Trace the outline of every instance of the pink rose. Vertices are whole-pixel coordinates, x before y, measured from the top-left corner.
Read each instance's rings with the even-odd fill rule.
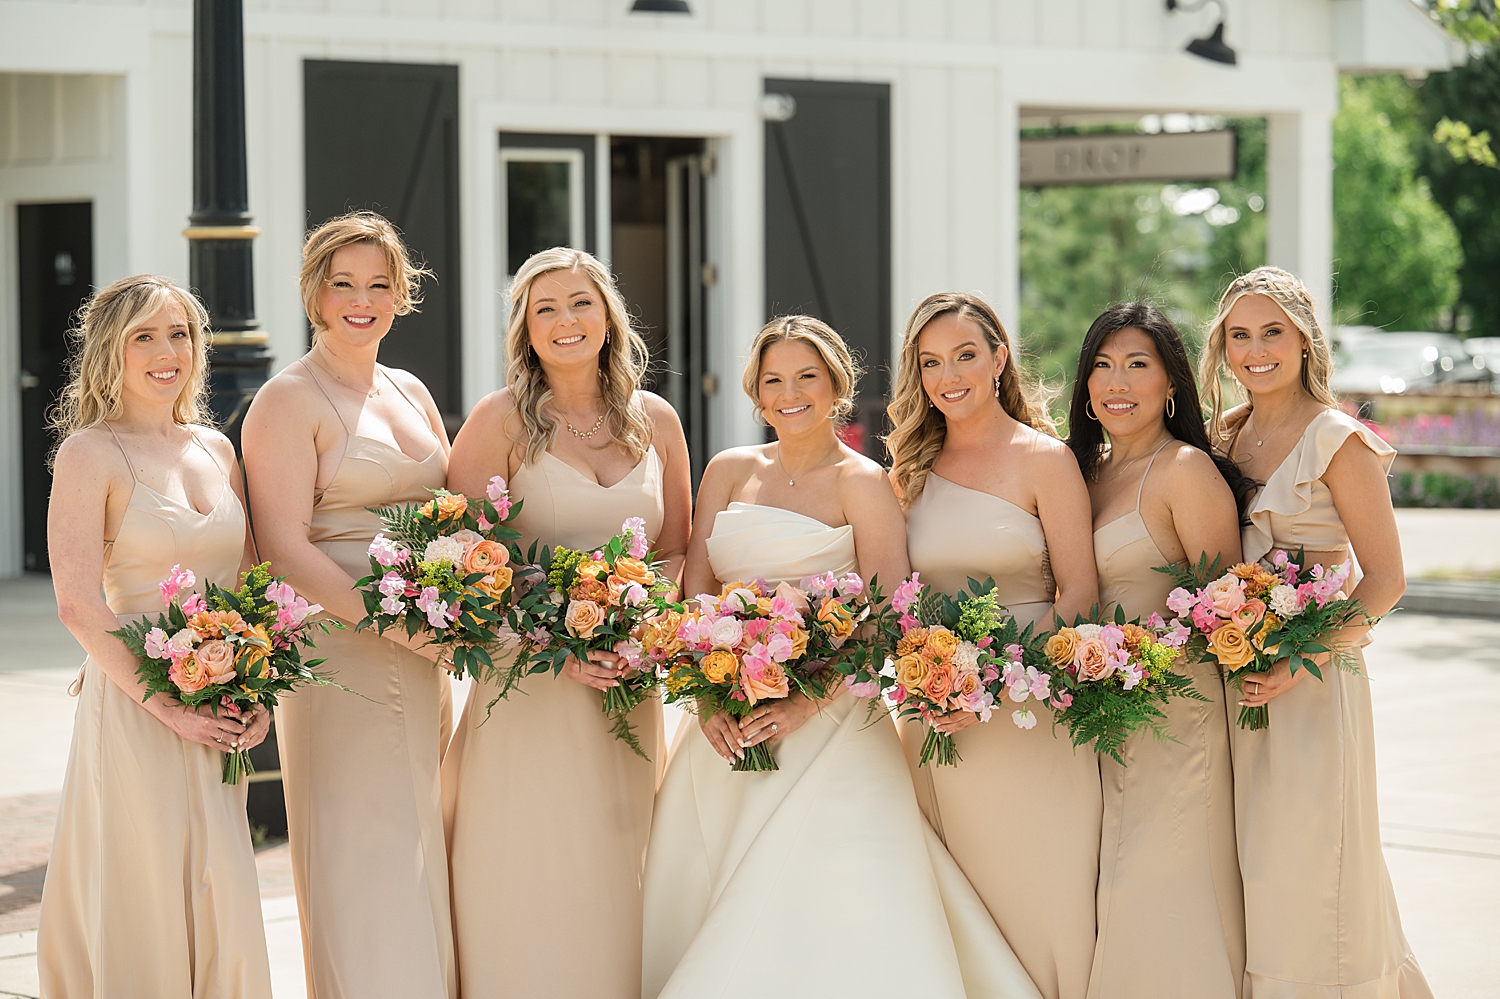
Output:
[[[1263,619],[1267,608],[1263,601],[1256,599],[1248,600],[1232,613],[1229,619],[1247,631],[1255,624]]]
[[[1099,681],[1114,671],[1109,652],[1102,640],[1097,638],[1081,639],[1075,649],[1073,663],[1080,678],[1086,681]]]
[[[753,705],[759,700],[785,698],[789,693],[789,685],[788,678],[782,666],[767,659],[762,662],[758,660],[754,662],[747,655],[740,674],[741,687],[749,703]]]
[[[1227,619],[1245,603],[1245,596],[1242,581],[1232,575],[1226,575],[1209,583],[1204,589],[1203,595],[1214,611],[1219,617]]]

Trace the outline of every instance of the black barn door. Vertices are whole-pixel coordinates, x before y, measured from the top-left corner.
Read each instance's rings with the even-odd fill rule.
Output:
[[[878,438],[884,427],[891,335],[889,86],[881,84],[766,79],[765,93],[790,97],[778,103],[785,120],[767,120],[765,137],[766,273],[766,316],[802,312],[819,317],[842,335],[866,367],[854,424],[845,438],[873,457],[884,453]]]
[[[23,471],[24,566],[27,571],[45,571],[49,568],[46,536],[47,510],[52,478],[46,462],[55,440],[46,427],[46,415],[64,385],[68,349],[67,334],[77,311],[90,296],[92,281],[92,206],[90,202],[18,205],[18,277],[21,360]]]
[[[454,66],[308,60],[304,69],[306,208],[309,228],[350,210],[369,209],[387,216],[403,233],[409,248],[435,272],[437,281],[426,283],[420,312],[399,318],[379,352],[382,363],[411,371],[425,382],[442,412],[454,422],[462,416],[460,368],[461,330],[458,142],[458,69]]]

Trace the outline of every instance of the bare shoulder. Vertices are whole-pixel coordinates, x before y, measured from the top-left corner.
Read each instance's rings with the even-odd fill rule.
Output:
[[[303,364],[293,362],[274,375],[256,391],[250,407],[252,412],[283,412],[289,407],[304,407],[318,395],[318,387]]]
[[[1163,451],[1161,464],[1165,466],[1167,474],[1164,478],[1174,493],[1202,488],[1213,488],[1222,483],[1222,476],[1212,458],[1200,448],[1184,442],[1177,442]]]
[[[414,400],[420,400],[436,410],[435,403],[428,388],[422,380],[407,370],[388,367],[381,365],[381,370],[406,394]]]
[[[843,457],[839,464],[839,477],[838,482],[841,499],[847,504],[864,505],[872,502],[883,503],[887,500],[896,504],[896,495],[887,470],[876,461],[845,446]]]
[[[683,435],[680,418],[676,410],[665,399],[654,393],[646,391],[641,391],[637,394],[656,433],[666,433],[679,438]]]
[[[216,458],[226,467],[231,467],[238,462],[232,443],[223,433],[211,427],[200,425],[193,425],[188,428],[200,443]]]
[[[129,476],[130,470],[119,447],[106,427],[96,426],[70,435],[61,444],[56,454],[54,464],[54,476],[102,473],[108,476],[120,475]]]
[[[1039,465],[1041,469],[1052,472],[1064,471],[1070,468],[1076,474],[1078,469],[1076,457],[1064,441],[1028,426],[1023,426],[1018,441]]]
[[[722,450],[713,456],[704,470],[703,479],[705,483],[709,482],[711,475],[715,482],[723,480],[741,479],[747,476],[765,461],[767,445],[746,445]]]
[[[490,393],[481,398],[471,410],[468,418],[487,421],[502,422],[508,419],[516,410],[514,398],[510,388],[506,387]]]

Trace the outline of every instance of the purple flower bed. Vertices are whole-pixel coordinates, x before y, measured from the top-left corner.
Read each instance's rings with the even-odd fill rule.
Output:
[[[1393,445],[1399,448],[1403,445],[1500,448],[1500,417],[1476,411],[1470,411],[1457,414],[1422,414],[1394,419],[1375,429]]]

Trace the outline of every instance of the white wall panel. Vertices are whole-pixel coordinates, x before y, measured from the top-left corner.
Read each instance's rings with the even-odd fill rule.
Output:
[[[555,91],[554,79],[556,58],[554,52],[525,49],[505,49],[500,55],[501,70],[499,87],[501,97],[508,101],[548,103],[554,99]]]
[[[799,36],[808,34],[810,21],[809,12],[809,0],[760,0],[759,29],[761,33],[774,36]]]
[[[996,40],[998,44],[1015,45],[1026,45],[1037,41],[1040,31],[1039,22],[1043,5],[1030,0],[996,0]]]
[[[952,261],[948,278],[951,290],[980,290],[991,298],[998,292],[999,193],[1013,175],[1000,161],[998,104],[999,90],[998,74],[991,70],[954,70],[951,95],[951,146],[953,187],[952,210]]]
[[[660,60],[662,104],[672,107],[703,107],[711,105],[714,101],[712,82],[711,62],[704,58],[683,57]]]
[[[745,108],[754,106],[762,91],[762,71],[757,62],[751,59],[721,58],[712,60],[710,67],[713,83],[713,98],[716,106],[730,108]]]
[[[607,56],[602,53],[578,53],[559,60],[556,75],[556,93],[558,102],[572,104],[600,104],[606,102],[607,88]]]
[[[1128,0],[1081,0],[1080,18],[1081,44],[1093,48],[1122,48],[1125,44],[1125,28]]]
[[[654,106],[661,103],[660,82],[660,58],[652,56],[618,55],[610,58],[610,99],[613,104],[624,106]]]
[[[1039,7],[1040,25],[1040,41],[1043,45],[1054,46],[1073,46],[1081,43],[1081,0],[1048,0],[1035,6]]]
[[[949,6],[948,0],[903,0],[902,23],[902,35],[911,39],[936,40],[948,39],[950,33]]]
[[[858,31],[861,36],[879,38],[894,38],[899,36],[902,27],[901,22],[900,0],[861,0],[858,6]]]
[[[192,209],[192,48],[190,35],[158,35],[153,41],[151,53],[149,176],[150,204],[137,214],[133,212],[130,222],[135,238],[146,240],[147,257],[132,260],[132,270],[163,274],[184,285],[189,282],[187,241],[182,235]],[[133,123],[128,126],[133,132],[138,126]]]
[[[856,35],[859,20],[856,0],[815,0],[810,5],[810,32],[817,35],[830,35],[847,38]]]
[[[949,0],[949,36],[953,41],[970,44],[987,44],[996,41],[996,25],[1001,5],[991,0]]]
[[[951,274],[951,228],[954,224],[951,162],[952,108],[949,70],[941,68],[909,68],[901,77],[893,98],[893,113],[900,116],[900,136],[893,134],[893,155],[902,168],[899,207],[904,229],[894,251],[903,262],[904,286],[895,292],[907,311],[919,297],[946,284]]]

